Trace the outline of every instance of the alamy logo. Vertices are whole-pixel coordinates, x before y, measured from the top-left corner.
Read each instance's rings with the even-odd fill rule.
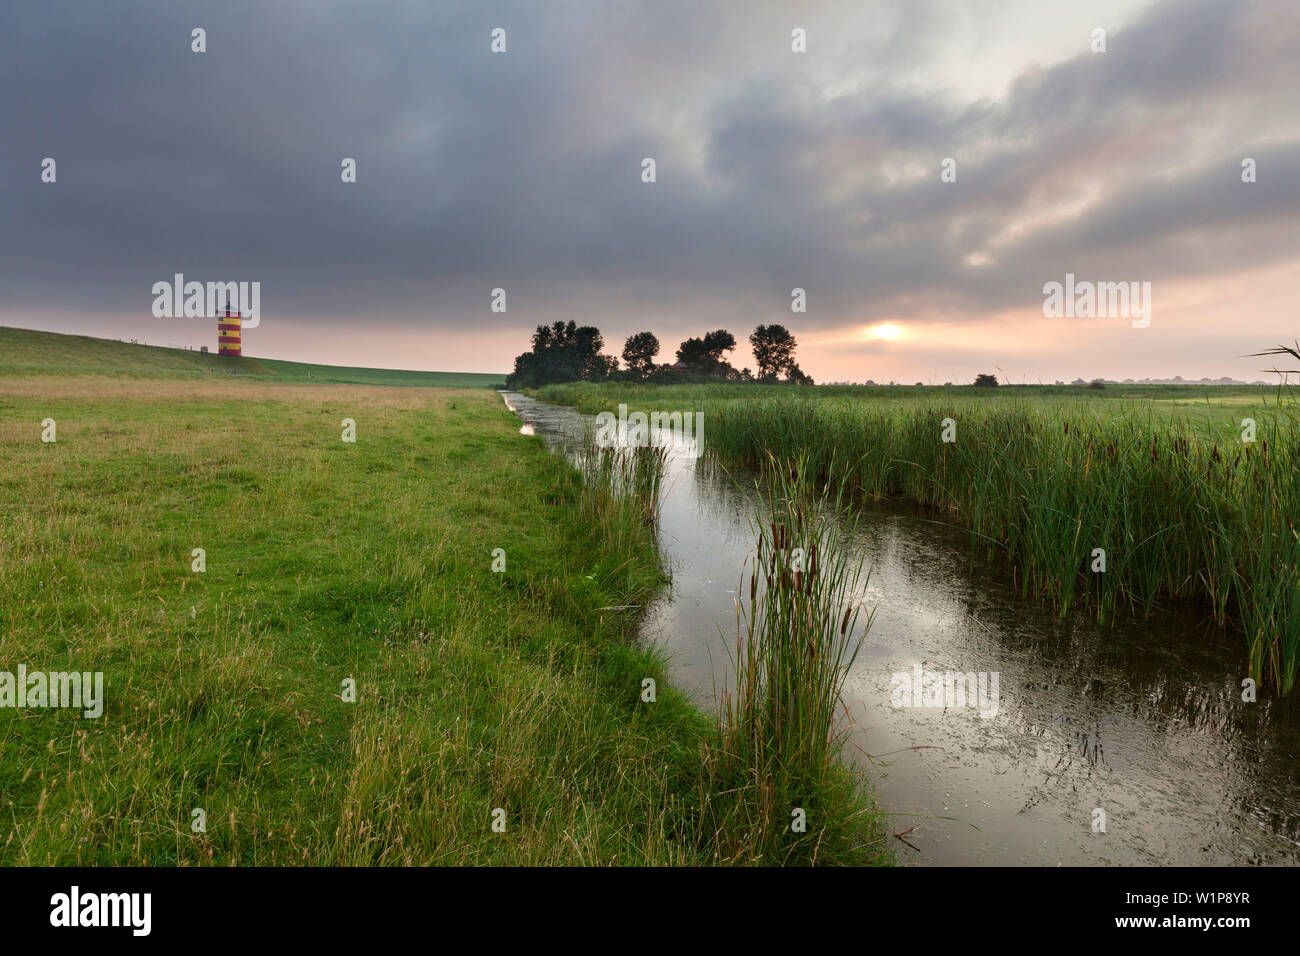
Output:
[[[617,418],[612,412],[604,411],[596,416],[596,444],[600,447],[648,447],[663,446],[676,447],[685,459],[698,459],[703,451],[703,412],[686,413],[676,412],[653,412],[648,415],[639,411],[628,413],[627,404],[619,404]]]
[[[148,936],[151,931],[151,893],[81,893],[78,886],[73,885],[68,893],[56,893],[51,898],[50,925],[56,927],[131,927],[134,936]]]
[[[54,672],[28,671],[25,665],[19,665],[17,674],[7,671],[0,671],[0,707],[24,708],[67,708],[82,709],[84,717],[94,719],[103,714],[103,690],[104,680],[102,672]]]
[[[217,318],[228,307],[242,315],[242,325],[244,329],[256,328],[260,322],[260,282],[211,282],[185,281],[182,274],[175,274],[173,282],[162,281],[154,283],[151,291],[155,297],[151,313],[158,318],[186,317]]]
[[[996,717],[999,700],[999,672],[937,672],[925,671],[917,664],[911,673],[897,672],[891,676],[891,703],[894,708],[914,707],[956,709],[969,707],[978,708],[981,718]]]
[[[1147,328],[1151,321],[1151,282],[1076,282],[1074,274],[1067,273],[1064,284],[1053,281],[1043,285],[1044,302],[1043,315],[1050,318],[1069,317],[1112,317],[1133,318],[1133,328]]]

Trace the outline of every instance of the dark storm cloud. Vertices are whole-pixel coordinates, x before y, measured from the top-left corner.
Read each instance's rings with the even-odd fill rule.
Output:
[[[786,312],[791,286],[809,289],[809,327],[942,301],[976,312],[1041,302],[1041,283],[1090,268],[1101,278],[1170,281],[1295,258],[1300,241],[1297,15],[1292,6],[1232,1],[1160,3],[1108,38],[1107,54],[1088,53],[1021,75],[1000,99],[965,99],[899,77],[969,41],[948,3],[811,4],[790,15],[774,4],[700,4],[139,2],[108,6],[53,2],[8,9],[2,27],[0,313],[39,307],[148,313],[151,283],[171,278],[261,280],[264,313],[342,322],[358,312],[377,324],[424,320],[465,327],[485,317],[491,287],[508,289],[511,320],[524,325],[570,315],[605,325],[604,317],[677,316],[686,325]],[[810,23],[811,53],[789,53],[789,28]],[[1260,182],[1243,187],[1238,163],[1247,154],[1259,160]],[[656,158],[660,181],[649,187],[639,180],[641,157]],[[509,53],[489,52],[489,30],[508,29]],[[38,182],[42,157],[58,160],[58,184]],[[357,158],[359,183],[339,182],[342,157]],[[939,183],[940,160],[957,158],[958,183]],[[190,53],[190,29],[206,28],[208,53]]]

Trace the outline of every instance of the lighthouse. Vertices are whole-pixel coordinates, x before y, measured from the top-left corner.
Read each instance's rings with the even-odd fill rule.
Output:
[[[220,355],[241,356],[241,329],[242,317],[239,312],[232,312],[230,308],[229,295],[226,302],[223,314],[218,316],[218,346]]]

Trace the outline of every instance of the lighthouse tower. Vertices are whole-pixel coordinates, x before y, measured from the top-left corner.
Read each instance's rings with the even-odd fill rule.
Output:
[[[226,305],[222,315],[218,316],[218,339],[219,355],[241,356],[241,337],[242,317],[239,312],[232,312],[230,308],[229,296],[227,296]]]

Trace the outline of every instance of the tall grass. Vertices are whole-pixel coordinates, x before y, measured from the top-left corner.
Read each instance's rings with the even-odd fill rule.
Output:
[[[718,714],[720,750],[709,758],[715,796],[713,808],[723,819],[721,832],[745,837],[728,848],[733,857],[786,864],[818,862],[818,854],[852,853],[855,841],[872,832],[866,802],[842,765],[843,722],[837,719],[844,679],[861,642],[856,629],[860,610],[853,597],[865,582],[840,542],[839,524],[826,513],[827,502],[815,496],[800,470],[772,460],[767,510],[756,522],[757,551],[749,571],[747,596],[737,602],[736,684],[723,696]]]
[[[666,467],[667,451],[663,446],[638,447],[625,445],[602,446],[596,442],[592,429],[587,429],[581,437],[576,456],[584,492],[581,496],[584,513],[589,522],[621,537],[641,537],[646,528],[655,529],[658,523],[659,495]]]

